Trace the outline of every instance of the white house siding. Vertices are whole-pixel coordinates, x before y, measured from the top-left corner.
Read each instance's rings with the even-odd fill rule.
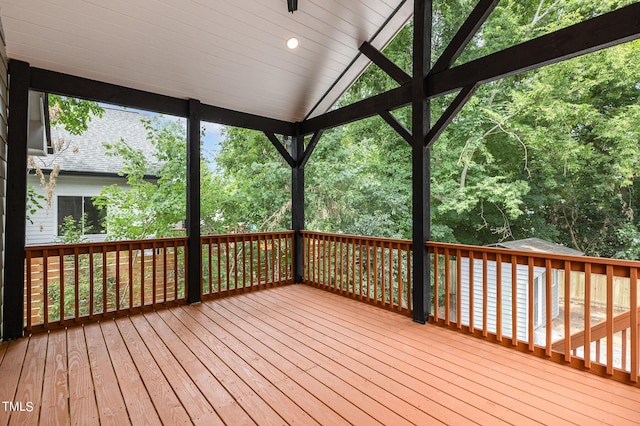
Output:
[[[523,341],[528,341],[528,330],[527,323],[528,319],[529,281],[527,265],[516,265],[517,285],[516,303],[517,311],[517,339]],[[512,263],[502,262],[502,286],[501,290],[502,312],[502,335],[511,339],[513,335],[512,324]],[[496,334],[497,310],[497,265],[495,261],[487,261],[487,330]],[[483,328],[483,273],[482,260],[474,259],[473,268],[473,309],[474,327]],[[469,292],[470,284],[469,258],[462,258],[460,284],[462,306],[460,311],[462,324],[469,325],[470,301]],[[546,291],[545,282],[545,267],[534,267],[534,279],[543,285],[540,287],[541,295],[533,300],[543,304],[539,307],[543,310],[542,318],[544,318],[546,305],[544,295]],[[557,283],[554,283],[553,302],[554,317],[558,315],[558,304]],[[455,261],[452,261],[452,266],[455,271]]]
[[[35,214],[30,216],[33,223],[27,221],[26,228],[26,245],[37,245],[54,243],[58,235],[57,230],[58,219],[57,214],[58,209],[57,202],[57,196],[81,196],[90,197],[99,195],[103,188],[110,185],[117,184],[124,186],[124,178],[114,177],[70,176],[63,175],[57,177],[57,183],[54,190],[55,194],[50,208],[39,209]],[[33,175],[29,175],[27,183],[34,188],[35,192],[39,194],[45,195],[37,177]],[[86,235],[87,240],[93,242],[105,241],[107,234],[99,234],[97,235]]]
[[[7,109],[8,105],[7,101],[8,89],[8,63],[5,46],[4,33],[2,30],[2,25],[0,22],[0,340],[2,340],[3,299],[4,279],[4,263],[5,231],[6,182],[6,170],[7,166],[6,162],[7,144]]]

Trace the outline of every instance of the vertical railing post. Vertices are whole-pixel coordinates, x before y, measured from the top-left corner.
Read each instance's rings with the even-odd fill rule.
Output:
[[[202,260],[200,234],[200,101],[189,99],[189,115],[187,125],[187,178],[186,182],[187,190],[186,216],[187,242],[187,300],[189,304],[201,302],[201,266]]]
[[[304,154],[304,137],[299,135],[294,135],[291,145],[291,155],[295,162],[295,167],[292,167],[292,230],[294,231],[293,240],[293,273],[294,283],[302,283],[304,261],[303,238],[301,232],[304,228],[305,217],[304,214],[304,163],[301,161]]]
[[[432,0],[414,0],[413,69],[412,96],[412,158],[413,224],[413,321],[425,324],[430,314],[430,265],[426,245],[430,235],[430,153],[425,143],[426,136],[430,128],[430,102],[425,96],[425,81],[431,62],[431,44]]]
[[[6,176],[6,209],[5,236],[4,284],[3,317],[3,326],[2,339],[7,340],[20,338],[23,334],[24,318],[24,273],[25,253],[27,166],[27,140],[28,136],[30,67],[26,62],[11,60],[9,64],[9,99],[7,165]]]

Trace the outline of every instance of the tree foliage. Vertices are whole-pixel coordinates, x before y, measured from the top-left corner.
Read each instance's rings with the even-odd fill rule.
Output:
[[[483,85],[431,149],[431,233],[433,240],[478,244],[535,236],[579,249],[591,255],[638,258],[640,251],[638,223],[638,156],[640,141],[640,42],[637,41]],[[381,118],[375,117],[325,131],[305,170],[306,228],[334,232],[408,238],[412,235],[411,148]],[[202,166],[202,225],[210,232],[288,230],[291,218],[291,170],[263,133],[228,127],[213,169]],[[171,224],[184,219],[184,133],[148,125],[163,165],[158,182],[147,182],[141,177],[146,171],[141,156],[123,144],[112,147],[113,152],[130,159],[124,172],[134,190],[126,192],[115,186],[106,190],[101,199],[110,206],[110,232],[117,228],[130,237],[168,234]],[[456,62],[463,63],[626,5],[632,1],[519,1],[503,0]],[[435,1],[432,55],[434,62],[477,2],[470,0],[454,2]],[[342,106],[398,86],[396,82],[372,64],[338,103]],[[383,52],[409,73],[411,67],[412,27],[408,24]],[[456,95],[452,94],[431,101],[432,121],[436,120]],[[410,107],[392,113],[410,128]],[[111,215],[128,207],[128,215]]]
[[[434,146],[431,155],[432,238],[436,240],[477,244],[536,236],[568,245],[592,255],[637,258],[638,212],[637,179],[640,124],[638,97],[640,90],[640,43],[633,42],[482,86]],[[408,238],[411,234],[411,154],[409,146],[380,118],[372,118],[325,132],[306,169],[306,228],[358,234]],[[228,129],[216,175],[226,219],[261,229],[266,219],[288,207],[289,169],[264,137],[239,129]],[[502,1],[458,60],[462,63],[632,3],[628,1],[535,1]],[[433,60],[437,58],[476,2],[469,0],[457,2],[438,1],[435,5]],[[372,65],[341,99],[342,106],[397,86],[380,68]],[[411,25],[403,29],[383,53],[407,71],[411,68]],[[432,100],[432,120],[436,120],[456,94]],[[401,122],[410,123],[410,108],[393,112]],[[277,214],[280,228],[288,227],[288,214]]]

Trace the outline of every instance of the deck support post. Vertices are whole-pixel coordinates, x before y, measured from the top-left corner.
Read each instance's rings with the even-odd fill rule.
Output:
[[[2,339],[7,340],[17,339],[23,336],[24,318],[24,275],[25,253],[27,174],[27,142],[28,136],[30,67],[28,63],[11,59],[9,63],[9,104],[7,145],[6,200],[5,245],[3,319]]]
[[[425,145],[425,140],[430,128],[430,100],[425,97],[425,79],[428,73],[431,61],[432,0],[414,0],[413,70],[412,97],[412,166],[413,218],[412,248],[413,254],[413,286],[412,290],[413,308],[413,321],[423,324],[427,322],[430,312],[431,287],[430,276],[430,264],[426,244],[430,237],[430,148]]]
[[[187,126],[187,156],[186,160],[187,174],[186,186],[187,190],[186,216],[187,242],[187,300],[190,305],[201,301],[201,254],[200,215],[201,211],[200,200],[200,154],[200,104],[198,100],[190,99]]]
[[[294,231],[293,242],[293,277],[294,283],[302,283],[303,277],[304,258],[303,241],[301,232],[304,228],[305,221],[304,206],[305,201],[304,192],[304,170],[305,164],[302,160],[305,154],[304,137],[298,134],[292,136],[291,147],[291,156],[295,161],[295,165],[292,169],[292,230]]]

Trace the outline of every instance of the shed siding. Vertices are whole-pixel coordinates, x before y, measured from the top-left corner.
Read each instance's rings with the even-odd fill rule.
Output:
[[[517,265],[516,269],[517,289],[516,299],[517,315],[517,340],[528,341],[528,302],[529,298],[528,265]],[[513,334],[512,317],[512,264],[508,262],[502,262],[501,286],[502,314],[502,336],[512,338]],[[497,265],[495,261],[487,261],[487,330],[496,334],[497,326]],[[474,307],[473,311],[474,327],[483,328],[483,273],[482,260],[474,258],[473,273],[474,281],[473,294]],[[469,274],[469,258],[461,258],[461,267],[460,287],[461,295],[461,322],[465,325],[469,325],[470,308],[469,303]],[[534,267],[534,280],[537,279],[544,284],[545,267]],[[557,283],[555,283],[553,297],[554,318],[558,311]],[[452,266],[455,268],[455,261]],[[544,292],[544,287],[540,290]]]

